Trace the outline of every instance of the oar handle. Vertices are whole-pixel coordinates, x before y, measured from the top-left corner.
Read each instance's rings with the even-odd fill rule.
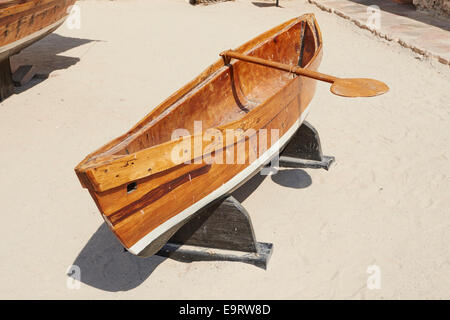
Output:
[[[332,83],[339,78],[328,75],[296,66],[289,65],[264,59],[246,55],[242,54],[229,50],[220,53],[220,56],[224,57],[237,59],[248,62],[260,65],[265,66],[284,71],[304,76],[331,83]]]

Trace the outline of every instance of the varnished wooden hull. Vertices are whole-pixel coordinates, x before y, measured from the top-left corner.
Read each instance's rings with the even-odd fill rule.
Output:
[[[6,1],[0,2],[0,61],[5,59],[19,52],[28,46],[44,37],[55,30],[64,22],[68,15],[68,8],[74,4],[75,0],[26,0],[22,1]]]
[[[198,77],[170,97],[128,132],[91,154],[76,167],[76,172],[83,186],[88,188],[105,220],[121,242],[131,253],[144,256],[154,254],[169,238],[179,228],[200,209],[232,191],[255,174],[287,144],[308,113],[308,105],[315,92],[315,80],[235,60],[228,66],[220,59]],[[322,53],[321,34],[313,15],[309,14],[289,21],[267,32],[238,48],[237,52],[294,65],[298,63],[305,68],[316,70],[320,64]],[[205,161],[205,150],[199,154],[193,154],[190,163],[172,163],[168,155],[178,142],[170,139],[173,129],[184,128],[191,132],[195,129],[194,121],[201,121],[203,131],[214,130],[221,132],[240,129],[249,135],[239,136],[237,140],[226,138],[212,154],[224,163]],[[192,135],[188,145],[195,145],[196,136]],[[240,148],[243,143],[245,147],[243,156]],[[266,148],[260,143],[264,138],[266,142]],[[231,153],[233,161],[227,161]],[[240,136],[241,146],[237,146]],[[270,130],[276,130],[277,135]]]

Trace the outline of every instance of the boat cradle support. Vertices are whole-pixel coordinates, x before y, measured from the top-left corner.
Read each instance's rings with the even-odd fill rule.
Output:
[[[14,85],[12,77],[11,68],[9,58],[7,58],[0,61],[0,102],[4,100],[10,96],[14,93]]]
[[[241,204],[232,196],[228,196],[203,209],[178,231],[171,238],[157,254],[158,255],[171,258],[182,262],[203,261],[234,261],[248,263],[266,270],[272,251],[273,244],[258,242],[257,243],[249,214]]]
[[[316,129],[312,125],[305,121],[304,121],[300,128],[299,128],[283,151],[281,153],[279,159],[279,167],[300,168],[313,168],[318,169],[320,168],[328,170],[335,159],[333,156],[327,156],[323,155],[319,135]]]
[[[247,263],[266,269],[273,250],[273,243],[256,242],[252,223],[249,214],[241,204],[232,195],[217,201],[203,209],[173,235],[170,239],[156,255],[167,257],[183,262],[202,261],[234,261]],[[279,167],[309,168],[322,168],[328,170],[335,157],[323,156],[318,131],[309,122],[304,122],[282,152],[279,158]]]
[[[31,65],[24,65],[16,66],[12,57],[4,58],[0,63],[0,102],[6,99],[14,93],[14,87],[18,87],[23,86],[29,82],[33,77],[38,76],[41,78],[45,78],[45,75],[37,75],[35,66]]]

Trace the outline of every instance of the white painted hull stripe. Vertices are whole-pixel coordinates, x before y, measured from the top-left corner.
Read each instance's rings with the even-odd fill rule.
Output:
[[[282,147],[292,136],[298,129],[309,112],[309,104],[308,106],[299,118],[283,136],[260,157],[243,170],[220,187],[201,199],[197,202],[155,228],[129,248],[128,251],[136,255],[140,253],[144,249],[151,243],[171,228],[184,220],[196,212],[235,187],[265,162],[270,161],[276,154],[279,150],[281,144]]]
[[[15,48],[16,47],[28,41],[38,37],[47,32],[53,28],[57,27],[63,23],[67,16],[64,16],[64,17],[56,22],[41,29],[16,41],[0,47],[0,53],[2,53]]]

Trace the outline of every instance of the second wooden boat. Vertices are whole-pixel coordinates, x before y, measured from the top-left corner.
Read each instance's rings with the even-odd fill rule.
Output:
[[[0,0],[0,102],[13,94],[14,88],[12,76],[11,72],[10,57],[18,53],[25,48],[49,34],[58,28],[65,20],[68,16],[68,11],[76,0]]]
[[[224,56],[192,81],[169,97],[129,131],[86,157],[75,169],[83,187],[87,188],[108,225],[126,249],[135,255],[146,256],[156,253],[178,229],[182,226],[199,210],[217,199],[227,195],[255,174],[285,146],[302,123],[308,113],[308,106],[315,92],[316,80],[276,69],[240,60],[232,60]],[[321,33],[313,14],[307,14],[281,24],[237,48],[234,53],[273,61],[292,66],[299,66],[311,71],[318,69],[322,56],[322,42]]]
[[[0,61],[1,61],[13,55],[52,32],[56,29],[64,22],[68,15],[68,8],[74,4],[75,0],[0,0]]]

